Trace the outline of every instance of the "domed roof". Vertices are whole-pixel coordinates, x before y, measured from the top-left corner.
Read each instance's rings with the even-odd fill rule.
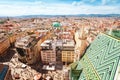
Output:
[[[60,22],[53,22],[52,26],[55,27],[60,27],[61,26]]]

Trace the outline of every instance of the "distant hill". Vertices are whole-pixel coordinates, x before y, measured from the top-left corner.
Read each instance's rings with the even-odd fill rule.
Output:
[[[75,15],[27,15],[19,16],[15,16],[13,17],[22,18],[33,18],[46,17],[120,17],[120,14],[79,14]],[[0,16],[0,18],[8,17],[10,16]]]
[[[79,16],[92,17],[120,17],[120,14],[87,14],[89,15],[84,14],[80,15],[82,14],[78,15]]]

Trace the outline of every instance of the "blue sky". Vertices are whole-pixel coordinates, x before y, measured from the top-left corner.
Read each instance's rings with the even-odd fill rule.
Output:
[[[30,15],[41,15],[39,14],[46,15],[67,15],[74,14],[72,15],[77,14],[120,14],[120,0],[0,0],[0,15],[3,16],[13,16]]]

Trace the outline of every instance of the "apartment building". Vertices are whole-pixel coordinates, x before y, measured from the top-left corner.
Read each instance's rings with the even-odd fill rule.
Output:
[[[42,63],[43,63],[47,64],[56,62],[56,53],[52,50],[43,50],[41,51],[41,55]]]
[[[51,63],[55,63],[56,61],[56,51],[52,48],[54,48],[52,41],[53,40],[45,40],[41,45],[41,59],[42,63],[47,64]]]
[[[9,38],[3,33],[0,33],[0,55],[2,55],[10,46]]]
[[[65,62],[69,63],[74,61],[74,41],[72,40],[63,40],[66,42],[63,43],[62,54],[62,62]]]
[[[15,46],[19,56],[18,55],[19,60],[21,60],[23,62],[27,62],[28,64],[32,64],[39,60],[39,51],[36,44],[37,44],[38,41],[37,40],[34,36],[27,36],[23,37],[20,39],[16,41]]]

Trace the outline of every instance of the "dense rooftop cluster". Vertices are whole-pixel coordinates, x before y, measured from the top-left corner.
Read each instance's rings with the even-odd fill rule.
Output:
[[[120,30],[120,18],[112,17],[61,17],[45,17],[43,18],[1,18],[0,21],[0,61],[3,61],[3,64],[5,64],[9,65],[11,70],[12,78],[15,79],[19,78],[20,80],[29,79],[30,79],[31,76],[34,80],[34,78],[38,77],[45,80],[68,80],[69,78],[69,64],[70,64],[79,60],[83,55],[83,54],[87,48],[89,46],[99,33],[107,33],[112,36],[113,36],[118,39],[119,39],[120,35],[119,34],[120,32],[115,30]],[[6,53],[9,48],[14,51],[15,51],[15,55],[7,62],[4,61],[6,54]],[[28,77],[23,76],[24,74]],[[27,75],[26,73],[31,73]],[[19,71],[17,73],[16,69],[17,70]],[[26,71],[24,73],[23,69],[24,70]]]

